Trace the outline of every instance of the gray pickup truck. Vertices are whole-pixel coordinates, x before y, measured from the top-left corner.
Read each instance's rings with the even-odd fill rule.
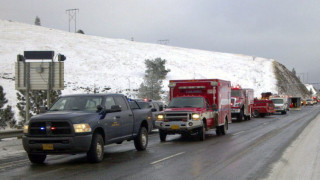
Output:
[[[148,132],[152,127],[152,113],[138,107],[135,101],[129,103],[127,98],[123,95],[119,94],[80,94],[74,95],[63,96],[58,99],[49,110],[44,113],[32,117],[28,124],[24,125],[24,134],[22,138],[24,148],[28,154],[29,160],[33,163],[43,163],[48,154],[68,154],[87,153],[87,158],[89,162],[99,162],[103,160],[104,152],[104,145],[115,143],[119,144],[126,140],[134,140],[135,148],[139,151],[145,150],[148,143]]]

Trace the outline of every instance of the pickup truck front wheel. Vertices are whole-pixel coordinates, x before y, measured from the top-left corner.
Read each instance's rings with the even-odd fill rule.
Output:
[[[139,133],[138,134],[136,138],[135,136],[134,143],[136,150],[141,151],[145,150],[147,146],[148,142],[148,133],[145,127],[140,127]]]
[[[205,134],[206,130],[205,132],[205,126],[204,125],[199,129],[198,133],[199,139],[200,141],[204,141],[205,139]]]
[[[40,155],[28,154],[28,157],[31,162],[35,164],[43,164],[44,160],[45,162],[46,156],[47,155]]]
[[[165,142],[166,140],[167,133],[164,131],[160,129],[159,130],[160,141],[162,142]]]
[[[96,132],[93,136],[90,149],[87,153],[87,157],[89,162],[96,163],[101,162],[103,160],[104,152],[104,142],[102,137],[101,134],[97,133]]]

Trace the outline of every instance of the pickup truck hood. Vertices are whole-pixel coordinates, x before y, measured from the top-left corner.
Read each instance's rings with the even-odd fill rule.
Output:
[[[166,112],[179,111],[183,111],[196,112],[202,112],[205,110],[202,108],[191,108],[187,107],[189,108],[168,108],[163,111]]]
[[[88,120],[97,118],[101,118],[100,117],[99,113],[93,112],[75,111],[54,111],[50,112],[50,111],[43,114],[40,114],[32,117],[31,120],[31,121],[38,120],[69,120],[73,122],[71,123],[77,123],[88,122]]]

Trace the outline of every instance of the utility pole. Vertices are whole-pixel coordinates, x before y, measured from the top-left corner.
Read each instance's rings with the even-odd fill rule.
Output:
[[[70,31],[70,23],[73,19],[75,26],[75,33],[76,31],[76,19],[77,21],[76,16],[78,11],[79,13],[79,9],[67,9],[66,12],[68,14],[69,18],[68,22],[69,24],[69,33]]]

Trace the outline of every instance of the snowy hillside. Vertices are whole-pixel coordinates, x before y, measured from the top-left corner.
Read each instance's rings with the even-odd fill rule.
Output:
[[[77,93],[84,92],[84,88],[89,87],[95,87],[101,90],[106,87],[112,88],[107,92],[121,92],[126,94],[130,93],[125,89],[137,89],[143,80],[145,68],[144,59],[153,59],[160,57],[167,60],[166,67],[171,70],[164,82],[164,90],[168,90],[167,85],[169,79],[218,78],[229,80],[234,84],[239,84],[245,87],[255,89],[255,96],[259,97],[262,91],[267,91],[276,92],[276,80],[273,70],[273,60],[261,58],[254,58],[250,56],[222,53],[207,51],[174,47],[162,45],[134,42],[127,40],[106,38],[72,33],[36,26],[19,23],[0,20],[0,84],[4,86],[4,90],[11,105],[15,106],[16,102],[16,97],[14,87],[14,66],[17,54],[22,54],[26,50],[53,50],[57,53],[63,54],[68,58],[65,62],[65,82],[66,88],[62,94]]]

